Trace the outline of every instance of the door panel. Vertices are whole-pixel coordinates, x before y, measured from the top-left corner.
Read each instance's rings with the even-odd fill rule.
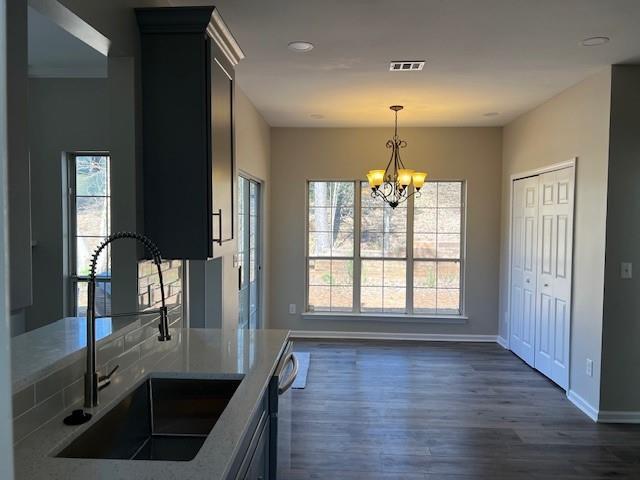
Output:
[[[211,69],[211,84],[212,134],[212,194],[214,218],[212,223],[213,233],[213,238],[222,243],[234,239],[233,223],[234,219],[233,200],[235,179],[234,164],[233,139],[233,72],[228,66],[224,68],[224,61],[217,47],[214,47]]]
[[[539,253],[541,266],[538,276],[538,297],[537,333],[535,355],[535,367],[565,389],[568,388],[569,368],[571,286],[572,267],[573,220],[574,186],[574,167],[564,169],[539,175],[541,196],[539,210],[541,221],[541,228],[539,234]]]
[[[538,221],[537,206],[537,177],[513,181],[512,230],[511,295],[510,330],[510,348],[528,364],[533,365],[534,359],[535,324],[535,293],[537,274],[537,225]]]

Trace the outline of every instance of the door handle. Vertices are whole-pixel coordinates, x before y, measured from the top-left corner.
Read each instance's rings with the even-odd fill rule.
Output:
[[[212,216],[217,216],[219,221],[218,232],[218,237],[216,240],[214,237],[213,241],[217,243],[221,246],[223,242],[222,235],[222,210],[218,208],[218,211],[213,213]]]
[[[238,289],[241,290],[242,288],[242,265],[238,266]]]
[[[544,287],[548,287],[549,285],[550,284],[546,283],[545,282]]]
[[[281,395],[287,391],[291,387],[297,376],[299,367],[299,364],[297,359],[293,352],[290,352],[287,359],[283,365],[283,367],[280,373],[285,369],[287,363],[292,362],[292,370],[290,375],[285,381],[278,385],[278,395]]]

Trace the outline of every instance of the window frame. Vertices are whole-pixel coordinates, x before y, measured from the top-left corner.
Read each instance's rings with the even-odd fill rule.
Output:
[[[310,318],[335,319],[354,318],[363,320],[400,321],[414,322],[428,320],[463,323],[467,320],[466,307],[466,249],[467,207],[467,181],[463,179],[446,179],[430,180],[430,183],[446,183],[450,182],[461,183],[460,228],[460,258],[414,258],[413,244],[414,236],[414,195],[406,201],[406,254],[404,258],[406,262],[405,312],[361,311],[361,270],[362,266],[361,245],[362,197],[364,189],[363,185],[367,181],[347,179],[312,179],[305,182],[305,220],[304,225],[305,257],[304,265],[305,291],[302,316]],[[309,203],[310,182],[354,182],[354,248],[352,257],[309,257],[309,224],[310,220]],[[414,266],[416,262],[430,262],[437,264],[442,261],[458,262],[460,271],[459,296],[459,309],[458,313],[414,312]],[[353,260],[352,311],[309,310],[309,263],[311,259]],[[378,260],[384,260],[388,257],[382,256]],[[404,260],[401,258],[392,258],[396,260]]]
[[[77,223],[76,186],[76,161],[77,157],[89,156],[104,157],[109,157],[109,195],[104,197],[112,199],[112,187],[111,183],[112,171],[111,154],[106,151],[72,151],[65,154],[66,181],[67,225],[65,230],[65,234],[67,238],[67,261],[68,293],[67,295],[68,315],[75,317],[78,316],[78,309],[77,288],[80,283],[88,283],[89,276],[77,274],[77,249],[76,240],[78,237]],[[112,275],[96,277],[96,283],[112,283]],[[110,207],[108,212],[109,218],[109,230],[111,230],[112,217],[111,202],[109,202]]]

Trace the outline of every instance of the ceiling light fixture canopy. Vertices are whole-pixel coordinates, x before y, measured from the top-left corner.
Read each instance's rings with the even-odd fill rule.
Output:
[[[395,112],[395,128],[393,138],[387,141],[386,147],[391,149],[391,157],[385,169],[371,170],[367,173],[367,178],[372,191],[372,197],[376,198],[380,198],[388,204],[391,208],[395,208],[413,195],[418,195],[427,177],[427,173],[423,172],[419,172],[406,168],[400,157],[400,149],[407,147],[407,142],[399,138],[398,133],[398,111],[402,110],[404,106],[398,105],[393,105],[389,108]],[[413,183],[413,191],[410,192],[410,187]]]
[[[593,36],[595,37],[591,37],[583,39],[581,43],[584,46],[598,46],[603,45],[609,42],[610,38],[606,36]]]

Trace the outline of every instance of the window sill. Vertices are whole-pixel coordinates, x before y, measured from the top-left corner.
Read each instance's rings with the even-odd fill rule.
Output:
[[[448,315],[426,314],[414,314],[410,315],[406,314],[372,313],[331,312],[303,312],[301,315],[303,319],[316,320],[342,320],[371,321],[382,322],[405,323],[422,323],[445,324],[466,324],[468,320],[468,316],[464,315]]]

